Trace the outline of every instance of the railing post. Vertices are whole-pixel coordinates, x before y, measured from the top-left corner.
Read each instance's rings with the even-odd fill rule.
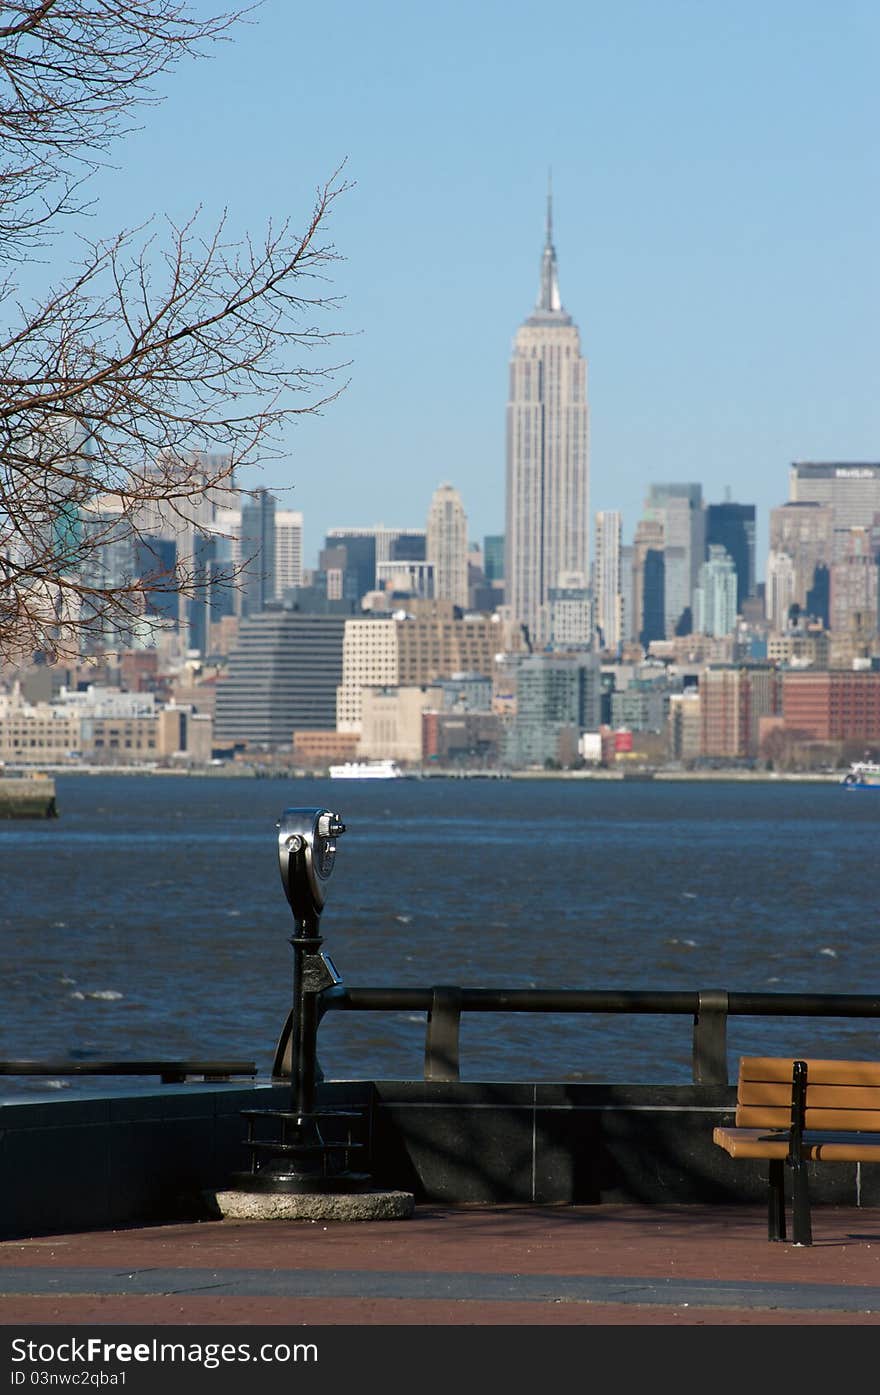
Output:
[[[728,1084],[727,1053],[727,1021],[730,995],[724,990],[703,990],[698,993],[698,1006],[694,1018],[693,1045],[693,1080],[695,1084]]]
[[[458,987],[437,986],[432,988],[432,1001],[426,1022],[425,1055],[424,1077],[426,1081],[458,1081],[460,1077],[460,1037],[461,991]]]

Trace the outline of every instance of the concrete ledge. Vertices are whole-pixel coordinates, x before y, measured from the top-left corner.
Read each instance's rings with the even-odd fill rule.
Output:
[[[229,1190],[209,1194],[223,1218],[255,1220],[320,1220],[343,1221],[403,1219],[413,1216],[414,1194],[401,1191],[379,1191],[341,1194],[323,1193],[272,1193]]]

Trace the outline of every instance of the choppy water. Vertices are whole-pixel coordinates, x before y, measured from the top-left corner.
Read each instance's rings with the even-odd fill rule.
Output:
[[[473,987],[657,988],[880,993],[875,872],[880,824],[880,792],[847,792],[833,784],[699,784],[486,780],[347,782],[115,776],[58,776],[58,821],[0,823],[0,937],[4,960],[0,1006],[0,1058],[221,1057],[251,1060],[267,1071],[290,1002],[291,920],[277,866],[275,822],[287,806],[329,807],[346,822],[322,923],[326,949],[349,986],[458,984]],[[468,1079],[572,1079],[686,1081],[690,1078],[691,1018],[517,1014],[465,1014],[462,1029],[462,1073]],[[424,1014],[331,1013],[320,1029],[320,1056],[327,1076],[414,1078],[423,1070]],[[873,1022],[730,1019],[731,1061],[742,1049],[876,1054],[880,1035]],[[0,1080],[0,1096],[45,1089],[44,1081]],[[94,1089],[82,1078],[67,1090]]]

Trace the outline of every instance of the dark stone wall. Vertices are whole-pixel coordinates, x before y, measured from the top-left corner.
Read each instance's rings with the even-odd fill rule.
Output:
[[[733,1160],[711,1142],[714,1125],[733,1121],[734,1086],[653,1086],[587,1084],[378,1082],[325,1082],[318,1093],[321,1105],[363,1109],[363,1141],[375,1187],[411,1190],[419,1204],[591,1204],[615,1202],[662,1204],[764,1202],[767,1164]],[[4,1237],[210,1218],[210,1192],[226,1188],[248,1163],[242,1110],[286,1108],[290,1097],[286,1087],[188,1084],[134,1090],[130,1094],[0,1105],[0,1234]],[[809,1168],[814,1204],[880,1205],[880,1169],[839,1165]]]

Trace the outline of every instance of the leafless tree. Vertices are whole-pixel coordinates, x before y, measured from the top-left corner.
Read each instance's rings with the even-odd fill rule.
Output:
[[[280,455],[281,426],[294,415],[316,412],[337,394],[338,365],[324,365],[315,351],[335,337],[317,325],[336,303],[322,291],[336,251],[322,239],[332,203],[347,186],[338,170],[318,192],[303,227],[271,227],[257,240],[227,238],[224,222],[204,230],[198,211],[187,224],[124,230],[106,240],[85,237],[83,184],[131,126],[138,107],[156,100],[152,82],[184,56],[200,57],[204,43],[224,40],[241,13],[197,20],[183,0],[0,0],[0,661],[41,653],[69,658],[88,636],[141,624],[156,589],[191,594],[204,582],[184,549],[174,566],[144,565],[158,518],[205,527],[204,501],[227,496],[238,469]],[[24,267],[36,248],[73,220],[80,253],[64,278],[34,300],[23,295]],[[104,560],[109,543],[130,545],[131,564],[111,576]]]

